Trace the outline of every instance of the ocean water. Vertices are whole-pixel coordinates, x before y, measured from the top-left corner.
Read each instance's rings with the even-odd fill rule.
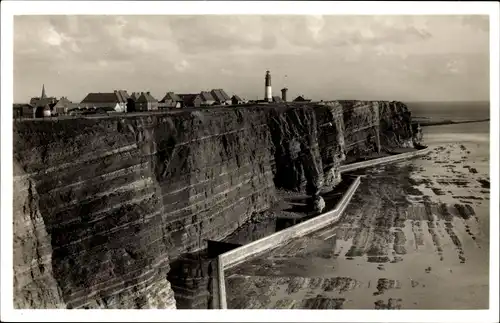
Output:
[[[407,105],[412,113],[412,117],[419,118],[426,118],[437,121],[440,120],[474,120],[490,118],[490,106],[489,102],[408,102]]]
[[[484,159],[485,157],[489,160],[490,122],[480,122],[476,123],[470,123],[449,125],[433,126],[423,127],[423,136],[424,144],[429,145],[440,145],[458,143],[464,143],[473,144],[471,147],[471,153],[479,159]],[[466,120],[478,120],[490,118],[490,107],[489,102],[414,102],[407,104],[412,113],[412,117],[429,119],[434,121],[445,120],[453,120],[457,121]]]

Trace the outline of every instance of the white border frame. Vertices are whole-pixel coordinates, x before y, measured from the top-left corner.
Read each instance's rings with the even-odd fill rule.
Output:
[[[97,5],[84,1],[4,1],[1,5],[1,70],[2,74],[1,91],[1,119],[2,125],[1,146],[2,150],[1,177],[1,242],[1,287],[1,321],[54,321],[58,322],[89,321],[208,321],[273,321],[312,321],[323,322],[342,321],[346,322],[365,321],[404,322],[416,321],[449,322],[496,322],[498,318],[498,272],[499,222],[498,217],[499,195],[498,174],[499,104],[499,4],[495,2],[294,2],[212,2],[115,2],[102,1]],[[12,111],[11,107],[13,95],[13,15],[66,14],[137,14],[160,14],[317,14],[409,14],[413,15],[430,14],[475,14],[490,15],[490,109],[491,113],[490,140],[490,176],[491,182],[490,199],[490,310],[432,311],[417,310],[391,311],[381,311],[371,310],[355,311],[345,310],[332,312],[328,310],[317,311],[309,310],[223,310],[216,311],[204,310],[105,310],[13,310],[12,303],[12,184]]]

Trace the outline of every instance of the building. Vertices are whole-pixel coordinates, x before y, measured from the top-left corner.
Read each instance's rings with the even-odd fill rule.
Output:
[[[131,96],[130,94],[130,99],[134,101],[135,102],[138,98],[140,95],[140,93],[136,92],[132,92]]]
[[[201,105],[204,106],[212,106],[216,104],[216,101],[214,97],[211,92],[206,91],[202,91],[201,93],[200,91]]]
[[[55,104],[57,101],[58,100],[54,97],[47,97],[46,93],[45,92],[44,83],[42,86],[42,92],[40,97],[34,97],[30,99],[30,105],[36,108],[37,107],[45,107],[46,105]]]
[[[35,117],[38,118],[51,117],[52,115],[52,113],[51,108],[49,104],[45,104],[47,105],[38,105],[35,110]]]
[[[140,92],[132,92],[132,93],[128,99],[127,100],[127,112],[134,112],[136,111],[136,107],[135,103],[141,94]]]
[[[231,103],[231,99],[223,89],[213,89],[211,92],[212,95],[217,105],[230,105]]]
[[[167,92],[165,96],[159,101],[159,109],[168,108],[181,108],[183,105],[183,100],[177,95],[173,92]]]
[[[158,105],[158,109],[177,109],[182,107],[182,104],[183,103],[170,100],[167,100],[163,101],[159,101]]]
[[[53,116],[52,109],[55,105],[57,101],[57,97],[48,97],[46,94],[44,84],[42,86],[42,92],[40,97],[35,97],[30,100],[30,104],[35,107],[34,108],[34,112],[35,118],[40,118],[49,117]]]
[[[183,107],[200,107],[202,103],[202,100],[199,94],[179,94],[178,96],[182,99],[183,103]]]
[[[312,100],[308,99],[305,99],[304,96],[300,96],[296,97],[293,101],[294,102],[309,102]]]
[[[173,92],[167,92],[163,99],[159,102],[169,101],[178,102],[182,102],[182,99],[177,95]]]
[[[272,98],[272,102],[275,103],[284,103],[284,102],[280,96],[273,96]]]
[[[271,102],[272,100],[272,94],[271,79],[271,75],[269,70],[266,71],[265,80],[265,93],[264,100],[268,102]]]
[[[101,112],[128,112],[128,106],[131,102],[130,97],[126,91],[122,90],[119,91],[115,90],[114,92],[108,93],[90,93],[82,100],[80,104],[80,108],[91,110],[95,110]]]
[[[24,104],[13,104],[13,117],[16,118],[35,118],[36,107],[30,104],[26,103]]]
[[[151,95],[149,91],[147,92],[142,92],[135,102],[135,111],[155,111],[159,109],[159,102]]]
[[[282,96],[282,100],[285,102],[287,102],[287,93],[288,89],[286,87],[282,89],[281,90]]]
[[[237,95],[233,95],[232,99],[231,97],[232,103],[234,105],[242,104],[245,102]]]
[[[67,113],[78,105],[73,103],[65,97],[61,97],[61,99],[56,102],[51,108],[53,116],[54,115],[64,115],[69,114]]]

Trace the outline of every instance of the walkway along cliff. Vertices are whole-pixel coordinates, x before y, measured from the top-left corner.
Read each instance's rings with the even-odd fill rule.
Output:
[[[195,109],[153,114],[67,119],[14,121],[14,292],[15,306],[21,308],[176,308],[176,302],[169,278],[170,264],[187,252],[193,254],[205,248],[208,240],[220,240],[232,233],[243,223],[270,208],[277,199],[277,189],[302,192],[315,197],[335,187],[341,181],[339,167],[347,161],[385,149],[413,146],[413,136],[410,113],[404,103],[373,101],[333,101],[320,103]],[[205,277],[205,285],[210,281],[204,273],[210,271],[210,266],[204,266],[199,273],[189,274],[182,267],[176,277],[195,275]]]

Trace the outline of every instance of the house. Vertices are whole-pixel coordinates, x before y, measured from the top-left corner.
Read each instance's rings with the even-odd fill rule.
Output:
[[[30,104],[24,103],[26,104],[13,104],[13,114],[14,118],[35,118],[36,107]]]
[[[131,99],[135,102],[138,98],[140,95],[140,93],[133,92],[130,96],[130,100]]]
[[[272,98],[272,102],[275,103],[284,103],[283,99],[279,96],[273,96]]]
[[[119,102],[121,102],[125,107],[125,111],[123,112],[131,112],[135,111],[135,100],[132,99],[126,90],[117,90],[113,92],[115,92],[118,98]]]
[[[158,110],[158,100],[153,97],[150,93],[149,91],[147,92],[142,92],[135,102],[135,110],[138,111],[154,111]]]
[[[178,95],[183,101],[183,107],[200,107],[202,103],[202,100],[199,94],[180,94]]]
[[[305,99],[304,96],[300,96],[296,97],[293,101],[294,102],[309,102],[312,100],[308,99]]]
[[[122,90],[118,91],[115,91],[111,93],[90,93],[84,98],[80,104],[81,108],[89,110],[97,110],[101,112],[127,112],[130,101],[129,99],[130,97],[127,92]]]
[[[35,110],[35,117],[37,118],[50,117],[52,116],[52,112],[50,104],[45,104],[47,105],[38,105]]]
[[[201,104],[203,106],[211,106],[216,104],[216,101],[214,97],[211,92],[205,91],[200,92]]]
[[[237,95],[233,95],[231,99],[233,105],[243,104],[245,102]]]
[[[165,108],[181,108],[183,105],[183,100],[177,95],[173,92],[167,92],[165,96],[159,101],[159,107],[160,109]]]
[[[61,99],[56,102],[51,108],[53,116],[54,115],[66,115],[70,109],[74,108],[75,104],[73,103],[65,97],[61,97]]]
[[[211,92],[212,95],[217,105],[227,105],[231,104],[231,99],[223,89],[213,89]]]
[[[166,100],[162,102],[160,101],[159,100],[158,107],[160,109],[177,109],[182,107],[182,104],[183,103],[170,100]]]
[[[135,103],[139,97],[140,95],[140,93],[138,92],[133,92],[127,100],[127,112],[132,112],[136,111]]]

